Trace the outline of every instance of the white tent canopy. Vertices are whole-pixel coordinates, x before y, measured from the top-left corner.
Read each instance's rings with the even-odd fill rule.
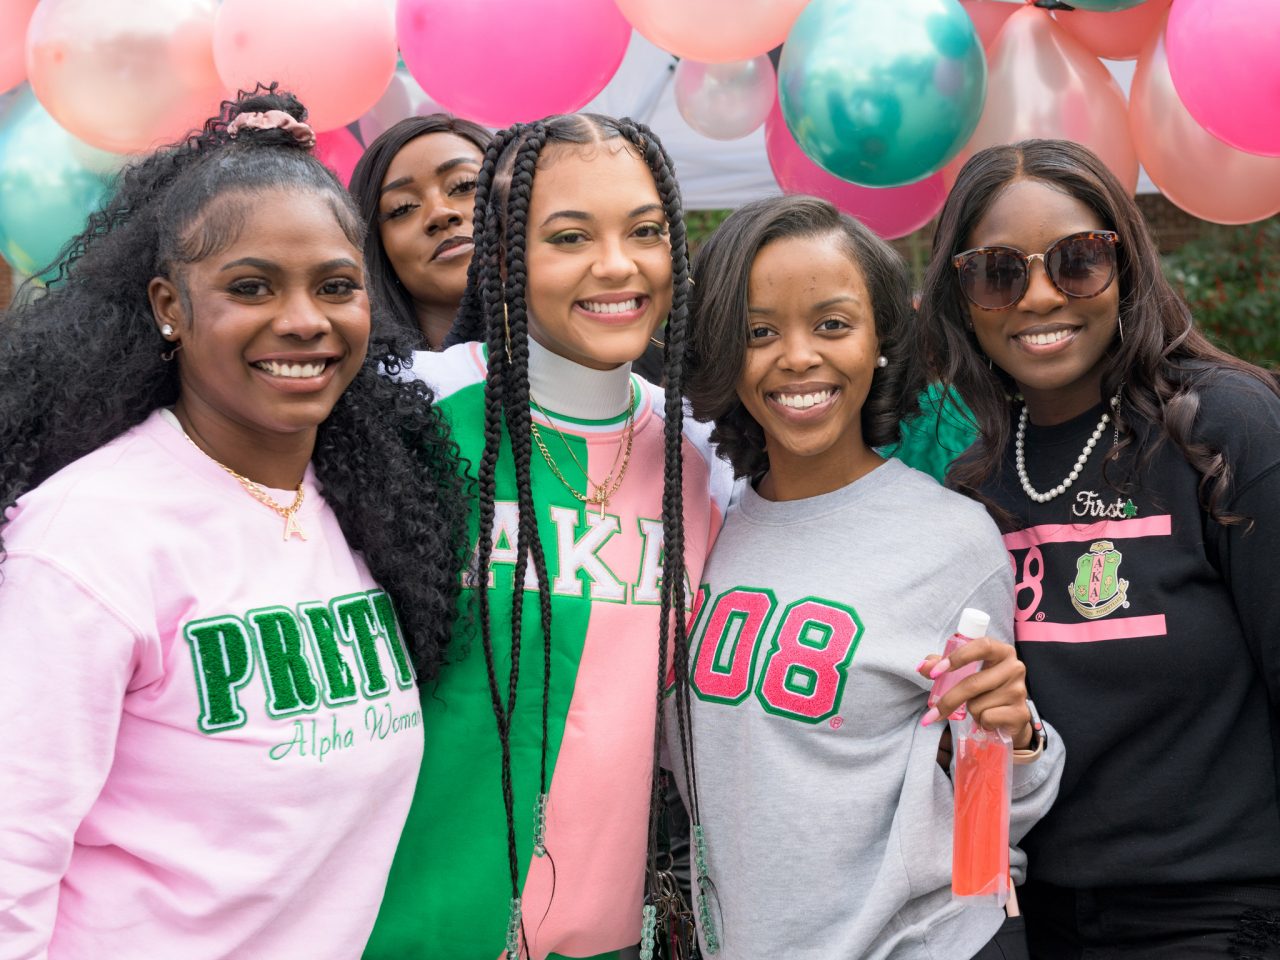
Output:
[[[780,193],[767,161],[762,127],[742,140],[724,142],[710,139],[693,130],[683,119],[675,104],[672,79],[676,58],[651,43],[635,32],[616,76],[599,96],[583,109],[615,116],[630,116],[651,126],[662,139],[675,164],[686,208],[693,209],[735,208],[753,199]],[[1127,94],[1133,76],[1134,62],[1104,61]],[[1144,171],[1140,171],[1138,193],[1158,192]]]

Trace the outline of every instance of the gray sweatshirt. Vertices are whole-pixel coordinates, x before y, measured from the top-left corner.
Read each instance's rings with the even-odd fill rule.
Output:
[[[941,652],[965,606],[991,613],[991,635],[1008,642],[1012,638],[1013,584],[1008,558],[996,528],[980,506],[892,459],[857,481],[832,493],[800,501],[769,502],[749,488],[729,512],[709,562],[690,638],[694,755],[710,876],[719,890],[719,960],[969,959],[994,935],[1004,916],[995,905],[953,900],[950,890],[953,808],[952,782],[935,760],[943,724],[921,728],[930,684],[913,669],[926,654]],[[1014,767],[1011,840],[1017,842],[1054,801],[1065,755],[1058,738],[1050,732],[1050,747],[1036,763]],[[667,705],[668,750],[688,803],[671,699]]]

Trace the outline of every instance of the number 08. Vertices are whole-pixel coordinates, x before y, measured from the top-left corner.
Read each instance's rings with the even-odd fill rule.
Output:
[[[770,636],[755,686],[755,696],[765,711],[810,723],[819,723],[837,713],[850,665],[864,627],[853,608],[809,596],[787,606]],[[757,655],[775,602],[771,592],[742,589],[728,592],[717,599],[700,642],[692,676],[694,689],[702,699],[731,703],[740,702],[755,677]]]

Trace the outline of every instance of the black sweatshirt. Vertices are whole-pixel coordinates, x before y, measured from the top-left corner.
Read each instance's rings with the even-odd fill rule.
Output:
[[[1206,517],[1198,503],[1198,475],[1173,443],[1162,443],[1154,459],[1134,476],[1133,457],[1101,469],[1113,435],[1109,425],[1072,488],[1045,504],[1025,496],[1016,474],[1012,439],[997,480],[983,491],[1025,527],[1004,537],[1015,568],[1018,648],[1027,667],[1030,695],[1067,745],[1067,759],[1057,804],[1024,840],[1032,878],[1070,887],[1246,880],[1280,876],[1280,589],[1280,400],[1256,380],[1231,370],[1199,370],[1201,406],[1194,425],[1194,439],[1224,453],[1234,472],[1228,509],[1253,519],[1253,528],[1218,525]],[[1103,413],[1100,406],[1062,425],[1026,429],[1026,469],[1033,488],[1044,493],[1065,479]],[[1107,480],[1129,484],[1119,492]]]

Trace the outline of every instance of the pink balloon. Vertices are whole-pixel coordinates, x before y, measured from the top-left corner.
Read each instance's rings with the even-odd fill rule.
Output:
[[[224,0],[217,13],[214,35],[214,54],[219,74],[232,88],[252,90],[256,83],[280,82],[281,87],[295,94],[309,110],[308,122],[318,131],[336,129],[356,120],[378,101],[393,76],[397,58],[394,16],[388,3],[383,0]]]
[[[984,49],[990,49],[1004,23],[1017,8],[1014,4],[992,0],[959,0],[962,6],[974,24]]]
[[[1114,60],[1135,60],[1156,32],[1161,30],[1172,0],[1145,0],[1139,6],[1112,12],[1092,12],[1084,10],[1058,11],[1055,16],[1057,23],[1096,56]]]
[[[1271,0],[1180,0],[1170,10],[1166,33],[1168,62],[1174,85],[1187,110],[1209,132],[1239,150],[1269,156],[1280,156],[1280,3]]]
[[[751,59],[772,49],[782,43],[808,0],[616,0],[618,7],[636,30],[656,45],[680,57],[710,63]]]
[[[346,127],[319,133],[316,138],[315,152],[318,159],[336,174],[344,186],[348,186],[356,164],[364,152],[364,148],[353,134]]]
[[[29,22],[38,0],[4,0],[0,5],[0,92],[7,91],[22,82],[27,76],[25,53],[25,42]]]
[[[499,128],[582,108],[602,90],[618,69],[630,38],[631,28],[611,0],[496,0],[399,0],[396,17],[401,53],[410,72],[427,94],[451,112]]]
[[[42,0],[31,19],[26,40],[27,70],[33,90],[44,107],[62,127],[93,146],[118,153],[140,152],[178,139],[216,113],[227,92],[214,67],[211,46],[216,0],[149,0],[144,4],[129,0]]]
[[[1231,148],[1200,126],[1182,104],[1173,85],[1161,32],[1157,30],[1138,60],[1130,94],[1130,123],[1139,158],[1154,183],[1176,206],[1201,219],[1228,224],[1253,222],[1280,212],[1280,158],[1258,156]]]
[[[950,185],[966,159],[985,147],[1012,143],[1029,138],[1056,138],[1076,141],[1096,153],[1132,195],[1137,187],[1138,163],[1129,131],[1126,99],[1123,93],[1105,66],[1055,23],[1048,11],[1034,6],[1022,6],[1009,18],[988,54],[989,72],[984,110],[974,135],[942,173]]]
[[[779,107],[776,103],[765,124],[766,151],[774,176],[785,193],[809,194],[822,198],[855,217],[883,238],[891,239],[907,235],[924,226],[940,211],[946,196],[946,188],[940,173],[908,185],[883,188],[859,186],[836,177],[821,168],[803,152],[788,130]]]

